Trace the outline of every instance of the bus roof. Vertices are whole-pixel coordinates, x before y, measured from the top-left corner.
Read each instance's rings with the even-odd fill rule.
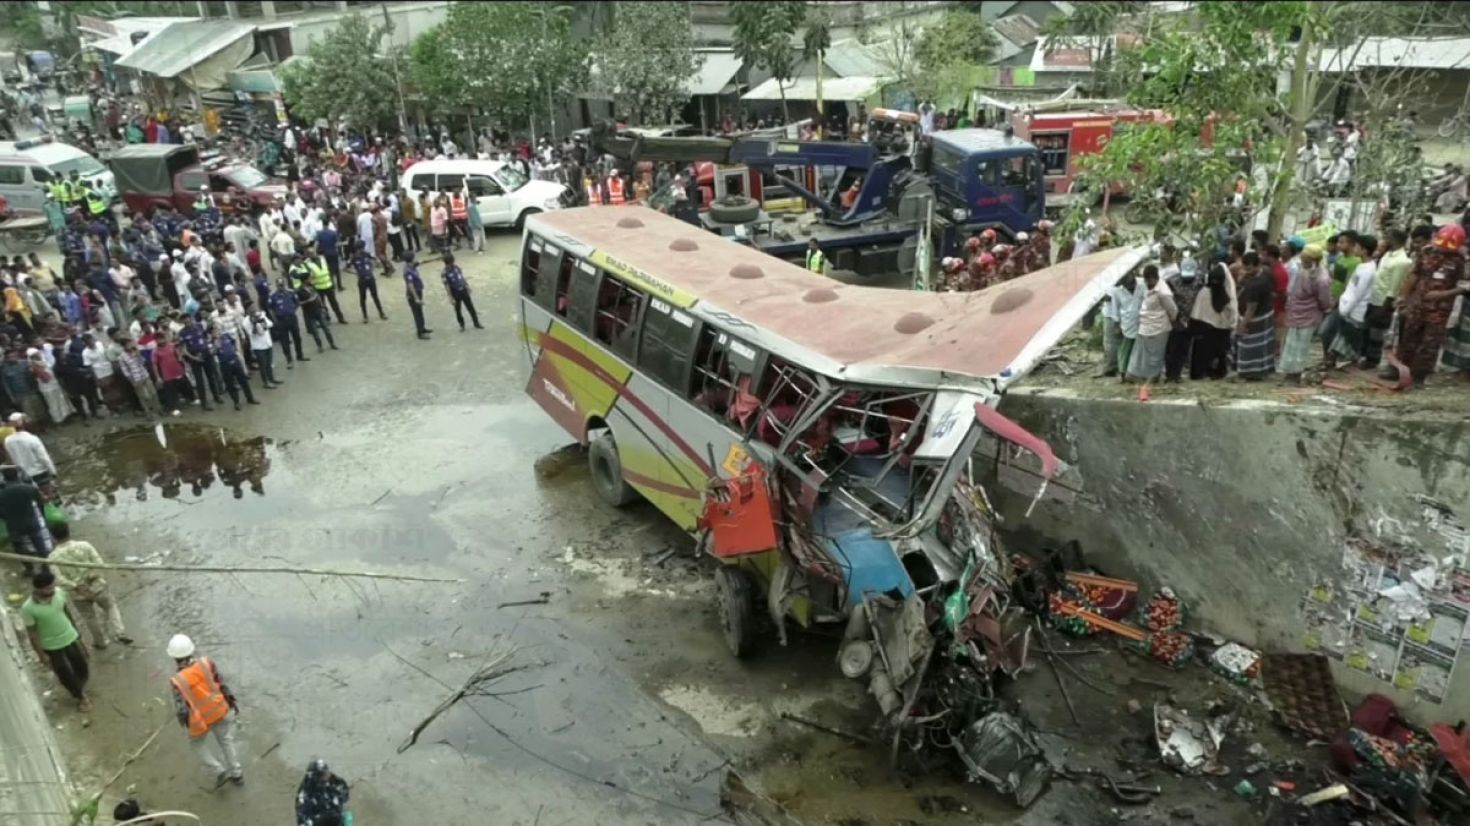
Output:
[[[1144,250],[1123,248],[1108,250],[1041,270],[988,289],[966,293],[928,293],[845,284],[704,231],[652,209],[633,207],[588,207],[541,213],[528,219],[528,227],[552,239],[563,235],[696,300],[695,310],[706,304],[842,366],[842,377],[852,381],[912,383],[914,370],[994,380],[1003,385],[1023,374],[1100,299],[1107,288],[1143,258]]]
[[[949,145],[968,153],[1034,150],[1034,146],[1023,139],[1012,135],[1008,135],[1002,130],[983,128],[964,128],[966,129],[944,130],[932,133],[932,138],[935,143]]]

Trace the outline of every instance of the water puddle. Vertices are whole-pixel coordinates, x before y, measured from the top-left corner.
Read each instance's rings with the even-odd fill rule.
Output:
[[[156,496],[165,499],[199,500],[208,492],[228,489],[234,498],[243,499],[247,491],[263,497],[275,444],[264,436],[242,436],[213,425],[182,423],[117,430],[85,445],[69,463],[60,487],[66,500],[84,505],[114,504],[125,491],[140,503]]]

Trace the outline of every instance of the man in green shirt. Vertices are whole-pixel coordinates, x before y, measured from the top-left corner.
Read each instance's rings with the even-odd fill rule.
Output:
[[[60,682],[77,701],[80,711],[91,712],[92,705],[85,692],[89,671],[87,652],[81,640],[70,612],[66,594],[57,587],[54,574],[44,569],[32,577],[33,594],[22,604],[20,612],[33,648],[40,659],[48,662]]]

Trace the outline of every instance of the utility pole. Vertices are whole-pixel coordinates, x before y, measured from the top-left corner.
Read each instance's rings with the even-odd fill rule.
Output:
[[[406,137],[408,136],[408,126],[405,100],[398,58],[398,51],[394,45],[391,38],[394,27],[385,2],[380,5],[388,38],[387,46],[391,55],[394,76],[399,105],[398,115],[399,119],[400,133]]]

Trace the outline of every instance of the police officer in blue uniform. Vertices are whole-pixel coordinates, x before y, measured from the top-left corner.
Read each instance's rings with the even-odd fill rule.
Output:
[[[476,329],[484,329],[480,323],[471,297],[470,290],[462,270],[456,265],[453,254],[446,252],[443,257],[445,268],[442,274],[442,280],[454,308],[456,318],[462,332],[466,329],[462,311],[467,310]]]
[[[232,334],[224,333],[214,335],[214,344],[217,354],[219,369],[223,376],[224,386],[232,399],[235,411],[241,409],[240,396],[242,392],[248,403],[254,405],[259,404],[252,392],[245,367],[239,351],[239,346]]]
[[[280,344],[289,369],[294,369],[294,360],[309,361],[302,351],[302,341],[301,330],[297,315],[298,303],[295,293],[288,287],[286,278],[282,276],[276,279],[276,289],[270,293],[267,303],[273,315],[274,325],[272,329],[273,336]],[[295,351],[293,360],[293,346]]]
[[[356,275],[360,306],[363,323],[369,322],[366,306],[367,297],[370,293],[381,320],[387,320],[381,305],[376,285],[375,259],[362,241],[358,241],[352,261],[352,265]]]
[[[297,302],[300,307],[305,330],[313,339],[317,345],[319,353],[323,351],[322,337],[324,334],[331,349],[338,350],[330,329],[327,309],[321,295],[307,280],[295,282],[294,288]]]
[[[189,366],[192,374],[196,394],[200,400],[202,409],[206,411],[210,410],[205,393],[206,387],[217,404],[224,404],[221,392],[221,378],[211,338],[195,317],[190,316],[184,327],[179,334],[179,341],[183,346],[182,356]]]
[[[413,251],[406,251],[403,257],[405,266],[404,273],[404,280],[407,301],[415,324],[417,337],[422,340],[428,339],[432,331],[425,326],[423,307],[424,294],[424,285],[418,270]]]

